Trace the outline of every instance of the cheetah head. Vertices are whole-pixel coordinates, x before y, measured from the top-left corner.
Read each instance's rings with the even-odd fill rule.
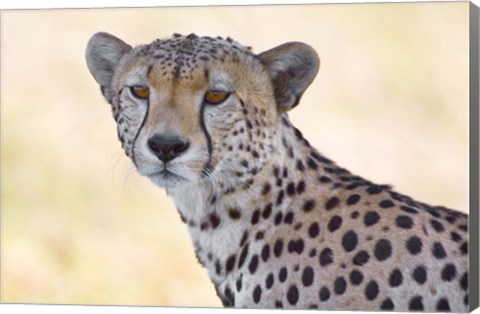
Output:
[[[107,33],[97,33],[89,41],[86,53],[88,67],[107,101],[111,104],[119,138],[126,154],[130,157],[140,174],[148,177],[158,186],[170,188],[185,184],[197,184],[204,180],[214,182],[231,181],[236,183],[247,180],[261,170],[275,152],[278,144],[274,135],[280,123],[280,115],[297,105],[300,97],[316,76],[319,66],[319,58],[311,47],[302,43],[290,42],[259,54],[253,54],[251,50],[228,38],[199,37],[193,34],[186,36],[177,35],[133,48],[121,40]]]

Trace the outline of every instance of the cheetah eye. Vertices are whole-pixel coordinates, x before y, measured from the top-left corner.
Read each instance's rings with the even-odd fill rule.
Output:
[[[205,102],[209,103],[207,104],[215,105],[219,104],[226,100],[230,94],[230,93],[219,91],[207,91],[204,98]]]
[[[149,88],[146,86],[131,86],[130,89],[132,95],[139,99],[148,99],[150,92]]]

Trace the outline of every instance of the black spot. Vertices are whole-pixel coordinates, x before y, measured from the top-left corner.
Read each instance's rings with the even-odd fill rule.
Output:
[[[240,292],[242,288],[242,276],[241,276],[237,278],[236,283],[236,288],[238,292]]]
[[[453,231],[451,233],[451,237],[452,241],[457,242],[461,241],[463,239],[457,232]]]
[[[247,243],[242,250],[240,254],[238,265],[238,268],[241,268],[243,265],[245,261],[248,254],[249,245]]]
[[[265,262],[269,259],[270,255],[270,248],[269,244],[265,244],[262,249],[261,256],[263,261]]]
[[[447,312],[451,311],[448,300],[445,298],[441,298],[438,302],[436,306],[436,310],[439,311],[444,311],[442,312],[449,311]]]
[[[254,256],[253,254],[251,261],[250,259],[250,264],[248,264],[248,270],[253,274],[257,271],[258,261],[258,256],[256,253]]]
[[[248,232],[245,230],[240,241],[240,246],[243,246],[247,240],[248,238]]]
[[[389,285],[392,287],[396,287],[400,286],[403,282],[403,276],[400,270],[397,268],[392,271],[389,277]]]
[[[375,224],[379,221],[380,217],[378,213],[374,211],[369,211],[365,213],[364,218],[364,224],[367,226],[371,226]]]
[[[283,281],[284,283],[287,277],[287,271],[286,267],[282,267],[279,272],[279,281],[283,283]]]
[[[376,281],[372,280],[367,285],[365,289],[365,296],[368,300],[372,301],[373,300],[378,296],[379,290],[378,283],[377,285]]]
[[[331,232],[333,232],[340,228],[341,225],[343,220],[342,219],[340,216],[336,215],[330,219],[330,220],[328,224],[328,230]]]
[[[303,206],[303,210],[306,212],[310,212],[315,206],[316,204],[314,200],[312,199],[310,199],[306,201]]]
[[[351,214],[351,218],[354,219],[358,218],[359,214],[359,212],[357,211],[353,211]]]
[[[311,158],[310,157],[307,161],[307,166],[308,164],[309,168],[316,170],[318,169],[318,164]]]
[[[401,210],[402,210],[408,213],[414,213],[414,214],[418,213],[417,209],[414,208],[409,206],[402,205],[401,207],[400,205]]]
[[[288,196],[293,196],[295,194],[296,188],[295,184],[294,182],[290,182],[290,184],[289,182],[286,188],[286,191]]]
[[[432,249],[432,253],[436,259],[442,259],[446,257],[447,255],[445,250],[443,246],[440,242],[435,242],[433,245]]]
[[[229,256],[226,261],[226,272],[228,273],[232,271],[235,264],[236,259],[236,255],[234,254],[230,256]]]
[[[235,208],[230,208],[228,212],[230,218],[234,220],[238,220],[241,216],[241,214],[239,210]]]
[[[317,222],[313,222],[310,226],[308,230],[308,233],[311,238],[315,238],[319,233],[320,229],[318,224]]]
[[[415,255],[421,252],[423,244],[422,245],[422,241],[419,237],[415,236],[413,236],[409,238],[406,243],[406,247],[410,254]]]
[[[271,214],[273,206],[270,202],[265,208],[263,212],[262,213],[262,217],[265,219],[269,218]]]
[[[422,284],[426,282],[427,278],[427,273],[425,267],[421,265],[415,268],[412,274],[412,278],[417,282],[420,284]]]
[[[289,212],[285,215],[284,222],[284,223],[289,224],[291,224],[293,222],[293,218],[294,216],[293,212]]]
[[[463,242],[460,248],[460,253],[461,251],[462,255],[464,255],[468,254],[468,242],[466,241],[464,242]]]
[[[445,265],[446,266],[442,269],[441,276],[443,281],[451,282],[455,277],[456,275],[456,268],[454,264],[450,263],[449,263]]]
[[[331,164],[333,162],[327,158],[324,157],[317,153],[318,152],[312,151],[311,154],[312,157],[316,159],[316,160],[327,164]]]
[[[322,183],[328,183],[332,181],[333,180],[329,177],[325,176],[321,176],[317,179]]]
[[[347,205],[353,205],[357,203],[360,199],[360,195],[356,194],[355,194],[348,196],[347,202],[346,200]]]
[[[282,212],[278,212],[275,217],[274,221],[275,225],[279,225],[281,222],[283,218],[283,214]]]
[[[394,309],[394,305],[391,299],[390,298],[386,298],[388,299],[385,299],[382,303],[380,307],[380,309],[385,310],[392,310]]]
[[[381,239],[375,244],[374,253],[375,257],[380,261],[383,261],[387,259],[391,256],[392,251],[392,247],[391,246],[390,241],[389,241],[385,239]]]
[[[222,301],[223,305],[226,307],[233,307],[235,303],[235,296],[232,292],[228,286],[227,286],[224,291],[224,295],[225,297]]]
[[[222,268],[219,260],[216,260],[215,263],[215,272],[218,276],[219,275],[221,274],[221,270]]]
[[[435,219],[431,219],[430,222],[433,229],[438,232],[443,232],[445,230],[443,224],[439,222],[439,221]]]
[[[326,210],[330,210],[337,206],[340,202],[340,199],[336,197],[331,197],[325,204],[325,208]]]
[[[412,228],[413,224],[413,220],[409,217],[407,216],[401,215],[396,218],[396,224],[399,228],[408,229]]]
[[[468,288],[468,272],[465,272],[460,281],[460,286],[463,290],[467,290]]]
[[[220,219],[215,213],[211,213],[209,217],[210,223],[213,229],[217,228],[220,223]]]
[[[468,306],[468,293],[467,293],[464,298],[463,302],[465,303],[463,304]]]
[[[273,273],[269,273],[269,274],[266,279],[266,288],[269,289],[273,286],[274,281],[274,277]]]
[[[185,217],[178,211],[180,218],[183,223],[186,223],[187,221]]]
[[[353,264],[356,265],[361,266],[367,263],[370,257],[370,256],[367,251],[363,250],[362,250],[358,252],[353,259]]]
[[[305,185],[304,181],[300,181],[297,186],[297,193],[300,194],[304,192],[305,190],[306,185]]]
[[[357,188],[358,187],[362,185],[361,183],[352,183],[348,185],[345,188],[348,190],[352,190]]]
[[[294,305],[298,302],[299,296],[299,291],[296,285],[291,285],[293,286],[290,286],[287,292],[287,298],[288,302],[292,305]]]
[[[382,192],[382,188],[378,186],[375,185],[368,187],[366,190],[368,194],[373,195],[378,194]]]
[[[354,231],[350,230],[351,231],[346,232],[343,237],[342,240],[342,245],[344,249],[346,252],[350,252],[354,250],[356,247],[358,243],[358,239],[357,235]]]
[[[271,185],[269,183],[265,183],[265,184],[262,189],[262,195],[264,195],[268,194],[271,190]]]
[[[394,203],[390,200],[382,200],[379,204],[380,207],[383,208],[389,208],[394,206]]]
[[[275,308],[283,308],[283,303],[280,301],[276,300],[275,303]]]
[[[305,287],[312,285],[314,278],[314,272],[312,267],[308,266],[304,268],[302,275],[302,282]]]
[[[422,301],[423,298],[420,296],[416,296],[412,298],[409,303],[409,310],[424,310],[423,304]]]
[[[257,224],[259,220],[260,216],[260,212],[259,210],[255,210],[253,214],[252,213],[251,224],[253,225]]]
[[[277,206],[281,204],[283,202],[284,196],[284,191],[282,190],[281,189],[277,197],[276,204]]]
[[[304,171],[305,167],[302,161],[301,160],[297,160],[297,164],[296,166],[297,170],[302,171]]]
[[[334,292],[338,295],[339,295],[343,294],[346,290],[347,284],[344,278],[342,277],[337,277],[334,283]]]
[[[350,281],[352,284],[353,285],[360,285],[362,282],[364,278],[363,274],[359,271],[358,270],[354,270],[349,274]]]
[[[328,266],[329,264],[333,263],[333,253],[331,249],[330,248],[326,248],[322,250],[319,257],[319,262],[322,267]]]
[[[258,304],[260,302],[262,291],[261,287],[258,284],[253,291],[253,300],[255,304]]]
[[[457,219],[455,216],[452,216],[450,215],[446,217],[445,216],[445,220],[451,224],[455,223]]]
[[[319,294],[320,301],[324,302],[328,300],[330,297],[330,292],[328,288],[324,286],[320,289]]]
[[[237,172],[234,174],[238,177],[241,177],[245,174],[242,172]],[[232,146],[231,147],[230,145],[229,150],[232,150]]]
[[[429,214],[433,216],[434,217],[439,218],[440,216],[439,212],[438,214],[438,209],[437,209],[433,207],[423,206]]]
[[[279,239],[275,242],[273,252],[274,250],[274,255],[277,257],[281,256],[283,249],[283,240]]]
[[[283,179],[282,178],[278,178],[276,181],[276,185],[279,187],[281,187],[283,184]]]

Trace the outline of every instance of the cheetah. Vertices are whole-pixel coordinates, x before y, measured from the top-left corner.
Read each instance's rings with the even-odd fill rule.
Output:
[[[288,111],[295,107],[319,70],[320,60],[313,47],[299,42],[289,42],[258,54],[230,38],[178,34],[135,47],[107,33],[96,33],[88,43],[86,53],[87,65],[112,110],[122,148],[141,174],[166,191],[174,201],[182,220],[188,228],[198,261],[205,267],[220,299],[225,307],[344,310],[447,311],[468,312],[468,215],[441,206],[431,206],[394,191],[390,186],[376,184],[352,173],[320,154],[288,119]]]

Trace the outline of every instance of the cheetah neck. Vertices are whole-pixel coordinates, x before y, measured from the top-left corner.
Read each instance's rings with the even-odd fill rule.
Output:
[[[292,202],[303,193],[307,185],[318,185],[318,178],[322,176],[319,163],[330,164],[329,160],[319,155],[302,136],[301,132],[291,125],[285,114],[279,122],[279,129],[276,133],[274,154],[261,171],[256,174],[252,183],[246,188],[219,194],[211,183],[207,182],[175,189],[169,189],[168,193],[174,200],[182,219],[188,226],[197,257],[200,263],[207,268],[211,279],[216,284],[222,283],[232,270],[224,258],[237,255],[249,242],[274,232],[276,221],[280,219],[288,220],[288,213],[297,210],[291,206]]]

